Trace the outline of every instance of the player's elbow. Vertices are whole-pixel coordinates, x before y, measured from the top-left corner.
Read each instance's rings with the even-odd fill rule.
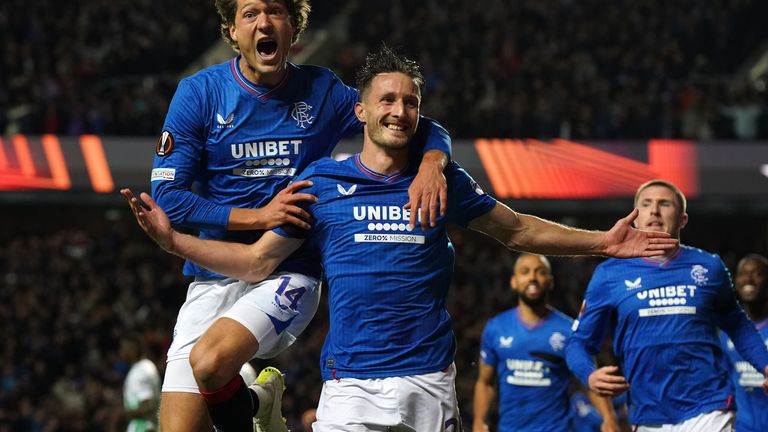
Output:
[[[244,281],[253,283],[262,281],[271,275],[278,265],[269,258],[259,254],[254,254],[251,258],[247,271],[240,279]]]
[[[248,269],[246,273],[242,275],[239,279],[248,282],[253,283],[260,282],[267,278],[271,274],[264,266],[256,265],[251,265]]]

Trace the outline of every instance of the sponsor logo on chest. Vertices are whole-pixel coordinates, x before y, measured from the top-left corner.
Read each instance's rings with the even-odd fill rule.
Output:
[[[296,168],[292,166],[292,159],[299,155],[302,143],[300,139],[292,140],[268,140],[234,144],[230,144],[231,155],[235,160],[244,159],[244,167],[233,168],[233,174],[237,176],[248,177],[287,176],[292,177],[296,175]]]
[[[551,379],[544,375],[549,372],[549,368],[545,366],[544,362],[535,360],[521,359],[507,359],[505,364],[510,373],[506,378],[506,383],[514,385],[532,387],[547,387],[551,385]]]
[[[360,243],[400,243],[425,244],[425,235],[409,234],[415,229],[408,224],[411,212],[399,206],[383,205],[367,205],[365,206],[352,206],[352,213],[353,220],[366,223],[367,232],[359,232],[354,234],[354,241]],[[345,196],[355,192],[351,189],[344,189],[346,193],[340,193]]]
[[[628,290],[641,289],[635,293],[636,298],[643,302],[647,302],[648,308],[641,308],[638,311],[640,317],[647,317],[669,315],[694,315],[698,312],[696,306],[690,304],[695,296],[698,288],[707,284],[708,280],[707,273],[710,271],[702,265],[696,264],[691,267],[689,274],[694,284],[686,284],[672,285],[648,289],[642,289],[640,277],[633,281],[625,280],[624,282]]]

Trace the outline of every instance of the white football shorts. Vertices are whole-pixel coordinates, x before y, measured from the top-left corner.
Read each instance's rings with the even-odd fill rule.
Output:
[[[246,327],[259,342],[259,350],[254,357],[263,358],[274,357],[292,344],[313,318],[319,303],[321,290],[319,279],[297,273],[279,272],[258,283],[250,283],[232,279],[206,279],[193,281],[188,288],[187,298],[179,312],[173,335],[173,340],[167,354],[167,363],[162,392],[199,392],[188,360],[193,346],[208,327],[221,317],[231,318]]]
[[[633,427],[632,430],[638,432],[699,432],[703,431],[712,432],[735,432],[735,411],[728,411],[716,410],[710,412],[701,414],[678,424],[650,425],[638,425]]]
[[[387,431],[410,432],[433,431],[461,432],[461,426],[455,387],[456,370],[453,364],[445,370],[433,373],[409,376],[377,379],[364,379],[342,378],[324,382],[317,412],[317,420],[313,425],[313,432],[348,432]]]

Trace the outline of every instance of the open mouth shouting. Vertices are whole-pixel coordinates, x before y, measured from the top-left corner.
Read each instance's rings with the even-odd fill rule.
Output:
[[[277,56],[278,47],[277,43],[274,39],[270,38],[263,38],[257,42],[256,46],[256,50],[262,60],[267,61],[274,60]]]

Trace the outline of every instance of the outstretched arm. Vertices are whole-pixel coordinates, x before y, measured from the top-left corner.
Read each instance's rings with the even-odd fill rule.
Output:
[[[272,273],[277,266],[303,243],[303,239],[295,239],[280,236],[270,231],[266,232],[256,243],[250,245],[202,239],[175,231],[171,226],[168,217],[154,200],[147,193],[142,193],[140,197],[147,207],[142,206],[130,189],[122,189],[121,193],[127,200],[138,223],[148,236],[166,251],[190,260],[213,271],[241,280],[252,282],[261,281]]]
[[[610,231],[590,231],[573,228],[530,215],[517,213],[502,203],[498,203],[491,211],[473,220],[470,224],[470,228],[483,232],[495,238],[511,249],[547,255],[602,255],[620,258],[658,256],[678,246],[678,240],[669,237],[667,233],[637,230],[631,226],[639,211],[635,208],[627,217],[619,219]]]

